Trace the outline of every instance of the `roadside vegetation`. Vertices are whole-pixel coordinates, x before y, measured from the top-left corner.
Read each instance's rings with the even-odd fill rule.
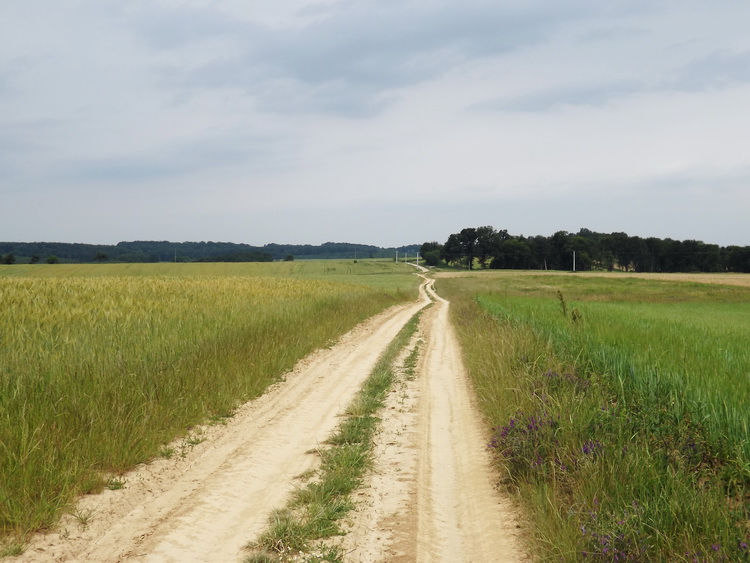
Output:
[[[0,270],[0,432],[0,542],[14,552],[27,533],[52,527],[63,510],[69,508],[77,495],[100,490],[132,466],[166,453],[163,446],[177,437],[188,436],[195,425],[230,415],[239,404],[257,396],[312,350],[330,344],[357,323],[391,305],[415,298],[418,284],[412,268],[386,261],[251,264],[56,265],[10,266]]]
[[[750,289],[716,285],[617,278],[594,278],[483,272],[463,277],[437,280],[437,290],[452,303],[451,309],[481,405],[494,430],[488,445],[504,477],[503,485],[518,494],[526,508],[539,559],[561,561],[747,561],[750,528],[750,349],[747,345],[747,320],[750,316]]]
[[[321,540],[344,534],[338,522],[356,507],[350,494],[361,486],[364,475],[372,466],[373,439],[378,427],[377,413],[384,406],[387,394],[393,385],[396,371],[396,360],[415,334],[421,313],[417,313],[402,329],[382,355],[363,387],[347,410],[345,418],[334,435],[327,442],[329,447],[319,450],[321,465],[309,484],[297,489],[286,507],[275,512],[271,517],[266,531],[247,547],[253,553],[244,561],[253,563],[296,561],[315,562],[319,561],[334,562],[344,561],[344,554],[338,546]],[[418,351],[416,345],[404,361],[404,369],[413,369]]]

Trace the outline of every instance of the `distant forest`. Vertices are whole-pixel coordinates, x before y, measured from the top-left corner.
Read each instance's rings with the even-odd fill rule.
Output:
[[[305,259],[330,259],[383,258],[395,256],[395,251],[410,253],[414,256],[419,249],[419,244],[395,248],[384,248],[368,245],[328,242],[318,246],[269,244],[261,247],[227,242],[199,242],[135,241],[131,242],[121,242],[115,245],[99,245],[72,243],[38,242],[0,242],[0,263],[41,263],[142,262],[268,262],[278,260]]]
[[[676,272],[735,272],[750,273],[750,246],[732,246],[723,247],[694,240],[677,240],[631,236],[621,232],[607,234],[594,232],[584,228],[577,233],[559,231],[551,236],[512,236],[505,230],[497,230],[491,226],[466,228],[449,236],[445,243],[425,242],[419,252],[427,264],[435,266],[443,263],[464,268],[579,270],[614,270],[661,273]]]
[[[261,246],[223,242],[187,242],[149,241],[121,242],[115,245],[43,242],[0,242],[0,264],[27,263],[156,262],[262,262],[301,259],[339,259],[392,258],[398,252],[414,258],[419,251],[424,264],[435,266],[444,265],[467,268],[562,270],[617,270],[641,272],[733,272],[750,273],[750,246],[721,246],[694,240],[678,240],[630,236],[623,232],[599,233],[583,228],[577,233],[559,231],[550,236],[515,236],[490,226],[463,229],[458,233],[451,234],[444,243],[432,242],[395,248],[384,248],[370,245],[328,242],[321,245],[295,245],[269,244]]]

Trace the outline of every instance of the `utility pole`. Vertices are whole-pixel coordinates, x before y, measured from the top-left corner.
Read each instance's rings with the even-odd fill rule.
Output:
[[[573,272],[576,272],[576,262],[575,258],[576,252],[574,249],[573,254]]]

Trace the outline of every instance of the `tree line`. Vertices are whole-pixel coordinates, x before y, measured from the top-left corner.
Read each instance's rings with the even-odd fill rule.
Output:
[[[678,272],[735,272],[750,273],[750,246],[721,246],[696,240],[678,240],[630,236],[623,232],[599,233],[583,228],[577,233],[559,231],[550,236],[512,236],[505,230],[496,230],[492,225],[473,228],[466,228],[449,236],[445,243],[425,242],[419,251],[426,264],[434,266],[443,264],[466,268],[565,270],[614,270],[661,273]]]
[[[414,254],[418,251],[419,245],[404,246],[397,249],[360,244],[327,242],[321,245],[307,245],[269,244],[259,246],[237,243],[205,241],[193,242],[144,241],[120,242],[115,245],[97,245],[81,243],[34,242],[0,242],[0,263],[44,263],[71,262],[79,263],[106,262],[194,262],[202,261],[225,262],[287,260],[291,258],[310,259],[323,259],[390,258],[398,251]]]

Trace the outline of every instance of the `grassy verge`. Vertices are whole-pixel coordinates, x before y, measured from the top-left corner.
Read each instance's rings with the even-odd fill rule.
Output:
[[[162,447],[177,437],[188,435],[192,426],[231,414],[236,406],[256,396],[311,351],[327,345],[365,318],[416,295],[417,280],[393,265],[377,263],[337,277],[322,270],[335,266],[309,265],[310,276],[283,277],[282,263],[265,265],[266,271],[254,270],[251,265],[237,265],[222,276],[224,265],[199,265],[198,271],[172,264],[168,273],[146,268],[139,275],[127,275],[126,265],[77,266],[69,271],[45,265],[26,276],[0,275],[0,388],[0,544],[6,543],[15,550],[26,534],[51,527],[79,494],[94,492],[106,486],[108,476],[121,474],[133,465],[167,453]]]
[[[540,560],[573,561],[747,561],[750,529],[750,467],[748,463],[748,375],[750,364],[745,335],[750,291],[740,288],[636,280],[514,275],[506,274],[437,281],[441,294],[449,298],[467,363],[487,416],[496,428],[490,446],[506,477],[505,485],[519,494],[529,512]]]
[[[365,472],[371,467],[373,440],[378,424],[377,411],[383,407],[386,396],[394,381],[394,362],[417,329],[420,314],[416,314],[404,327],[390,344],[355,399],[347,410],[347,417],[328,441],[330,447],[320,451],[321,465],[315,479],[309,485],[296,490],[288,506],[277,511],[271,516],[267,530],[254,542],[247,547],[253,552],[245,561],[251,563],[294,561],[314,562],[318,561],[343,562],[343,554],[337,546],[315,541],[342,534],[338,521],[355,507],[349,495],[360,486]],[[404,363],[405,370],[413,369],[417,352],[413,350]]]

